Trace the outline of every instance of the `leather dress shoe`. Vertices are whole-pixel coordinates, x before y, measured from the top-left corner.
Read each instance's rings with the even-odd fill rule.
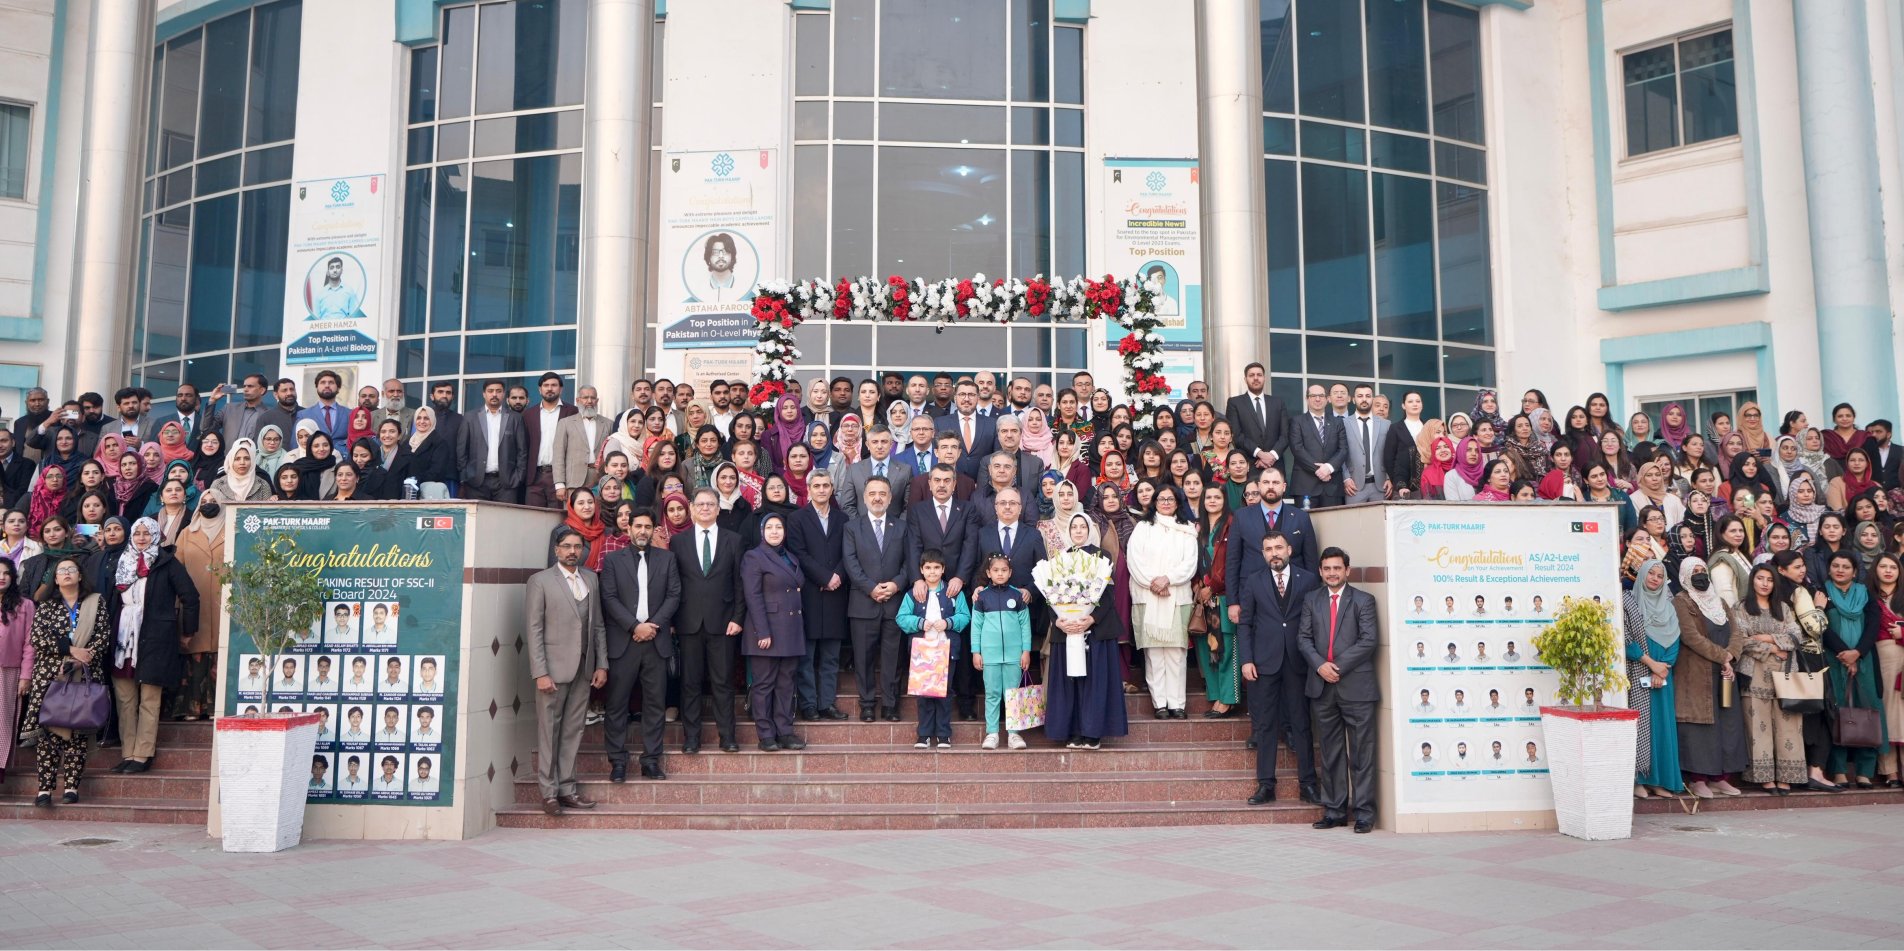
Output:
[[[611,764],[610,783],[625,783],[627,774],[627,766],[624,762]]]
[[[1372,820],[1359,820],[1354,823],[1353,832],[1356,834],[1366,834],[1373,831],[1374,825]]]
[[[900,718],[897,706],[890,706],[885,708],[884,719],[890,722],[899,722]]]
[[[797,719],[807,722],[811,722],[819,719],[819,714],[816,708],[802,708],[797,715]]]
[[[779,738],[779,742],[781,750],[797,751],[805,749],[807,745],[804,739],[796,735],[790,735]]]
[[[1226,710],[1219,712],[1212,708],[1204,713],[1203,717],[1209,719],[1226,719],[1231,718],[1237,715],[1237,707],[1233,705]]]
[[[585,798],[578,794],[573,796],[558,796],[558,804],[565,809],[592,809],[598,804],[594,801]]]
[[[640,774],[644,779],[659,780],[665,780],[667,777],[661,766],[657,763],[653,764],[647,763],[643,763],[640,768]]]
[[[779,742],[775,739],[763,739],[758,742],[758,748],[764,752],[773,752],[778,751],[781,747]]]
[[[863,722],[874,722],[876,718],[873,707],[869,706],[862,706],[859,715],[859,719]]]
[[[558,798],[547,798],[543,800],[542,807],[545,814],[552,817],[558,817],[564,814]]]
[[[129,760],[126,768],[123,772],[127,774],[147,773],[151,768],[150,761]]]
[[[1344,818],[1334,818],[1326,816],[1312,824],[1312,828],[1320,830],[1326,830],[1346,825],[1348,821]]]
[[[109,769],[109,772],[117,774],[120,773],[125,773],[132,763],[131,759],[122,759],[121,761]]]
[[[1166,720],[1171,718],[1171,711],[1165,707],[1157,707],[1154,711],[1155,718],[1159,720]]]
[[[837,721],[850,719],[848,715],[835,707],[828,707],[819,711],[819,718],[825,720]]]
[[[685,754],[695,754],[699,753],[701,746],[699,738],[685,740],[681,751]]]
[[[1276,800],[1274,783],[1259,783],[1255,792],[1247,801],[1249,805],[1264,805]]]
[[[1315,784],[1303,784],[1299,786],[1299,797],[1301,801],[1312,804],[1320,804],[1319,792]]]
[[[1250,739],[1246,741],[1246,749],[1251,750],[1256,750],[1258,747],[1257,741],[1253,736]]]
[[[721,751],[729,753],[737,753],[741,750],[738,744],[734,739],[728,739],[721,742]]]

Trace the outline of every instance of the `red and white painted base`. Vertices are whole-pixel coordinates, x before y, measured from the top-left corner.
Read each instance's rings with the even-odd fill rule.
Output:
[[[1635,776],[1637,711],[1623,708],[1559,707],[1541,707],[1542,722],[1548,753],[1558,829],[1561,833],[1590,841],[1630,838],[1634,802],[1632,788]]]
[[[223,849],[228,852],[276,852],[294,846],[300,841],[319,716],[314,713],[218,718],[215,723]]]

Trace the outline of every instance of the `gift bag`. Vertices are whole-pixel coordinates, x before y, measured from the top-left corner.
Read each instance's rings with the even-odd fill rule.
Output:
[[[1046,705],[1045,686],[1031,683],[1028,675],[1021,679],[1020,686],[1005,690],[1005,728],[1011,732],[1021,732],[1041,726],[1045,723]]]
[[[950,667],[950,640],[946,638],[929,639],[924,637],[914,637],[911,646],[908,688],[908,695],[921,697],[946,698]]]

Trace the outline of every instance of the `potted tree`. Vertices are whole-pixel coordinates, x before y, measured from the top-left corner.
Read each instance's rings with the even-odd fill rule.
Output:
[[[220,717],[214,723],[219,770],[223,849],[229,852],[272,852],[288,848],[299,842],[319,716],[314,713],[273,714],[269,704],[270,677],[267,673],[258,715]],[[297,544],[289,534],[275,533],[257,538],[246,561],[221,566],[220,580],[227,588],[226,607],[234,638],[242,632],[270,671],[277,670],[277,658],[321,618],[326,590],[317,574],[296,564]]]
[[[1622,638],[1614,626],[1609,607],[1589,598],[1566,598],[1551,623],[1532,639],[1540,661],[1559,674],[1558,705],[1540,708],[1559,832],[1588,840],[1628,838],[1631,833],[1633,800],[1631,794],[1636,758],[1637,711],[1603,704],[1606,694],[1627,689],[1621,654]]]

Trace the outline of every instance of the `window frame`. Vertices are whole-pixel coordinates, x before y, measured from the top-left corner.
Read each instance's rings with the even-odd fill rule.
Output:
[[[25,110],[27,146],[25,150],[20,178],[21,187],[19,196],[10,195],[0,190],[0,201],[7,201],[33,204],[34,200],[29,197],[34,191],[34,176],[37,171],[33,161],[37,133],[35,121],[38,110],[38,103],[9,97],[0,97],[0,107],[13,107]]]
[[[1724,33],[1734,33],[1735,22],[1728,20],[1616,51],[1621,107],[1622,164],[1695,149],[1739,141],[1742,133],[1738,131],[1737,100],[1734,101],[1734,133],[1687,143],[1685,133],[1685,96],[1681,49],[1686,42]],[[1674,101],[1672,113],[1673,145],[1634,153],[1625,92],[1630,87],[1625,78],[1625,64],[1629,56],[1652,52],[1668,47],[1672,50]],[[1738,59],[1735,36],[1732,60],[1735,86],[1737,82]]]

